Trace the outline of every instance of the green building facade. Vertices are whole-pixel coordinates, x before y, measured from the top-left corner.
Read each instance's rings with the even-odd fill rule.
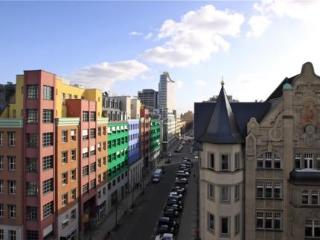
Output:
[[[128,122],[109,122],[108,127],[108,181],[110,182],[115,178],[128,170],[128,150],[129,146],[128,142],[129,138],[128,129]]]
[[[150,148],[151,152],[157,151],[160,150],[160,121],[157,119],[153,119],[151,120],[150,143]]]

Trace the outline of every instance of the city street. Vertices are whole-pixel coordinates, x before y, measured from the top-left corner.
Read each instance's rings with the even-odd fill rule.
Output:
[[[185,156],[191,158],[190,149],[191,145],[186,143],[181,153],[176,153],[172,152],[172,159],[171,163],[165,166],[165,173],[162,177],[160,183],[156,184],[150,184],[146,189],[144,195],[138,198],[134,210],[121,219],[119,228],[111,233],[111,240],[127,240],[132,239],[147,240],[154,239],[155,237],[156,226],[159,218],[162,216],[162,212],[167,200],[168,195],[171,188],[174,184],[175,174],[179,164]],[[190,176],[185,203],[185,207],[188,211],[183,212],[180,223],[181,225],[179,233],[178,239],[190,240],[194,239],[194,230],[196,227],[197,212],[196,211],[197,201],[196,203],[197,195],[197,188],[196,179],[193,175],[194,170],[197,169],[197,164],[193,164],[195,165]]]

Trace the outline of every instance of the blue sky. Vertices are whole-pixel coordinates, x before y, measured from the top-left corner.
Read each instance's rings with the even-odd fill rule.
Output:
[[[261,1],[218,1],[202,2],[198,1],[158,2],[153,1],[97,2],[0,2],[0,59],[1,65],[0,82],[14,81],[16,75],[27,69],[45,69],[76,83],[111,91],[116,94],[136,95],[137,91],[143,88],[157,88],[160,73],[168,71],[173,79],[177,81],[177,107],[180,112],[193,108],[193,102],[205,100],[219,92],[221,77],[223,76],[227,93],[242,101],[264,100],[284,77],[299,73],[302,64],[307,61],[313,61],[316,70],[320,69],[319,46],[320,36],[317,24],[319,20],[319,1],[311,0],[305,2],[294,0],[265,0]]]

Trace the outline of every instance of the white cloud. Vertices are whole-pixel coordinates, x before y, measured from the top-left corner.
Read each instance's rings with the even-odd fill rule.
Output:
[[[228,10],[221,11],[216,9],[213,5],[206,5],[195,11],[190,11],[181,17],[179,22],[170,19],[165,21],[162,25],[157,36],[159,40],[164,40],[163,44],[147,50],[143,53],[142,57],[151,62],[165,65],[169,67],[181,67],[202,62],[209,59],[212,55],[212,54],[221,50],[228,50],[230,45],[225,39],[225,37],[236,37],[240,32],[240,28],[244,20],[244,16],[238,13],[232,12]]]
[[[147,66],[142,63],[135,60],[128,60],[126,61],[121,61],[112,63],[104,62],[97,64],[85,67],[77,71],[72,74],[68,78],[72,80],[72,82],[86,86],[94,87],[98,88],[102,90],[109,90],[115,82],[121,81],[132,80],[140,76],[145,73],[149,70]]]
[[[207,82],[203,80],[198,80],[194,81],[194,83],[196,86],[203,87],[207,85]]]
[[[250,30],[247,34],[247,37],[259,37],[263,34],[270,24],[271,22],[266,16],[260,15],[254,15],[256,16],[252,16],[249,20],[248,23],[251,29]]]
[[[140,36],[144,34],[141,32],[133,31],[128,34],[131,36]]]
[[[259,12],[263,14],[274,14],[279,17],[289,17],[298,19],[303,20],[310,20],[310,19],[314,20],[315,18],[319,19],[319,10],[320,2],[317,0],[304,0],[306,1],[300,0],[263,0],[260,2],[254,4],[254,8]]]
[[[318,28],[318,23],[320,20],[320,16],[319,12],[320,6],[320,1],[318,0],[263,0],[254,4],[253,7],[258,14],[251,17],[248,22],[250,29],[246,36],[251,37],[258,37],[262,35],[268,27],[273,20],[274,22],[276,18],[282,18],[287,17],[301,21],[301,22],[313,27]]]

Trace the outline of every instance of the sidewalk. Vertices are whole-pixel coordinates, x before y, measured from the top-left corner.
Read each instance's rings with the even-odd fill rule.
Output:
[[[107,236],[108,232],[112,232],[114,230],[116,223],[116,210],[114,207],[107,215],[104,220],[96,225],[96,226],[87,232],[83,235],[78,237],[81,240],[108,240]],[[119,204],[117,214],[117,221],[119,226],[121,224],[121,220],[125,215],[130,213],[130,212],[134,211],[134,209],[130,209],[132,202],[132,196],[130,192]],[[133,203],[136,204],[138,199],[144,191],[146,187],[147,188],[150,181],[150,176],[147,176],[145,182],[145,187],[144,189],[140,188],[134,191],[134,199]]]

